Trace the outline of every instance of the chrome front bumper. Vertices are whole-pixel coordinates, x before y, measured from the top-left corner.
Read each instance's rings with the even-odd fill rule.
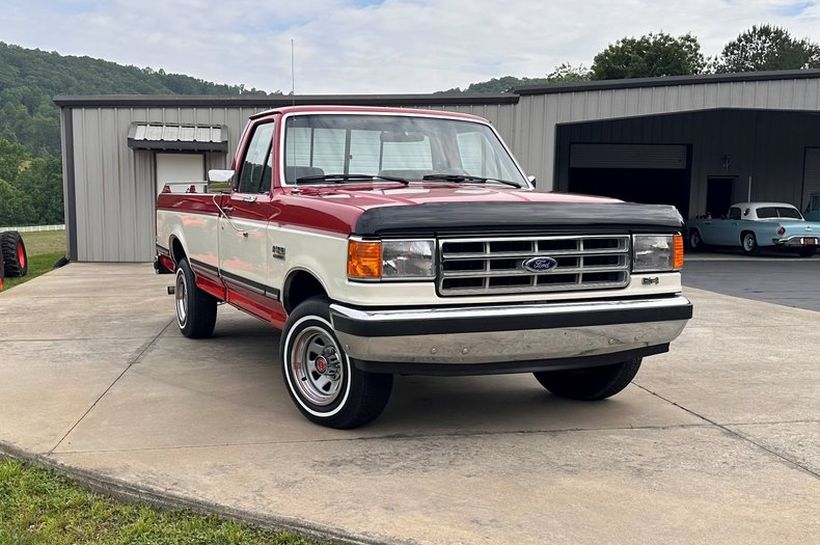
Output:
[[[396,364],[418,364],[419,370],[433,366],[465,366],[504,369],[493,365],[526,362],[539,366],[562,362],[576,364],[605,364],[638,356],[667,351],[669,343],[679,335],[692,314],[692,304],[681,295],[654,298],[579,302],[389,310],[374,310],[353,308],[333,303],[330,308],[333,326],[348,355],[359,362],[372,362],[371,369],[389,370]]]

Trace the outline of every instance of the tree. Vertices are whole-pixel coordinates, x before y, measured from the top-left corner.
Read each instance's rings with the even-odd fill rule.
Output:
[[[714,63],[714,71],[719,72],[744,72],[795,69],[820,68],[820,45],[805,38],[799,40],[792,37],[786,29],[770,25],[755,26],[739,35],[736,39],[726,45]]]
[[[626,37],[609,46],[595,57],[591,67],[592,79],[598,80],[687,75],[701,73],[707,65],[697,38],[689,34],[676,37],[663,33],[645,35],[639,38]]]
[[[13,226],[39,224],[55,224],[63,222],[63,206],[61,161],[58,156],[50,155],[43,157],[33,156],[27,147],[15,142],[0,138],[0,226]]]
[[[520,78],[512,76],[505,76],[471,84],[464,89],[457,87],[435,93],[436,94],[454,95],[463,94],[491,94],[506,93],[510,92],[516,88],[531,85],[538,85],[547,83],[546,78]]]
[[[591,77],[591,71],[583,65],[573,66],[568,63],[563,63],[555,68],[553,71],[547,75],[546,79],[550,84],[555,83],[565,83],[581,81],[588,81]]]

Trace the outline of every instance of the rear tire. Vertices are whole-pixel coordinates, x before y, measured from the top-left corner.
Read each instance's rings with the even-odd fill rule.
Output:
[[[800,257],[805,258],[811,257],[815,255],[817,252],[817,248],[815,247],[809,247],[811,248],[805,248],[801,249],[798,253]]]
[[[175,281],[175,306],[178,326],[181,332],[185,337],[197,339],[210,337],[214,331],[217,313],[217,299],[196,286],[194,274],[186,258],[181,259],[177,266]]]
[[[340,429],[350,429],[369,423],[380,415],[388,402],[392,389],[393,375],[364,372],[353,365],[335,334],[330,321],[329,302],[325,297],[314,297],[303,302],[291,313],[282,332],[280,344],[280,359],[284,381],[291,399],[303,415],[310,421],[323,426]]]
[[[534,376],[542,386],[552,393],[557,396],[575,400],[594,401],[601,400],[612,396],[623,390],[634,378],[641,366],[641,358],[637,358],[625,362],[611,365],[572,370],[536,372]]]
[[[755,234],[751,232],[746,232],[741,235],[741,245],[743,252],[747,255],[755,256],[760,254],[760,248],[757,243]]]
[[[0,250],[5,267],[5,274],[8,278],[25,276],[28,271],[28,263],[27,254],[24,242],[19,232],[13,231],[7,231],[0,234]]]

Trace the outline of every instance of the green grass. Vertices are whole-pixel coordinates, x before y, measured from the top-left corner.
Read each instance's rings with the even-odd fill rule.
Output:
[[[67,479],[49,471],[24,465],[13,459],[0,459],[0,545],[250,545],[308,545],[317,543],[287,532],[259,529],[242,523],[181,511],[165,512],[146,505],[127,504],[84,490]]]
[[[66,237],[64,229],[59,231],[49,231],[25,233],[21,233],[29,255],[37,255],[49,253],[59,253],[64,254],[66,250]]]
[[[61,231],[52,231],[25,233],[21,233],[28,255],[28,274],[22,278],[8,278],[4,280],[4,289],[8,289],[52,270],[55,262],[65,255],[66,242],[65,237],[65,230]]]

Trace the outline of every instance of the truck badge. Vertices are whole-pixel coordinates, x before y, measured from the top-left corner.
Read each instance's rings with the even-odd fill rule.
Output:
[[[558,262],[553,257],[539,257],[541,256],[528,259],[523,262],[523,267],[527,270],[534,273],[541,273],[548,272],[554,269],[558,266]]]
[[[286,254],[286,250],[284,247],[280,246],[273,245],[272,248],[272,254],[274,258],[279,259],[285,259]]]

